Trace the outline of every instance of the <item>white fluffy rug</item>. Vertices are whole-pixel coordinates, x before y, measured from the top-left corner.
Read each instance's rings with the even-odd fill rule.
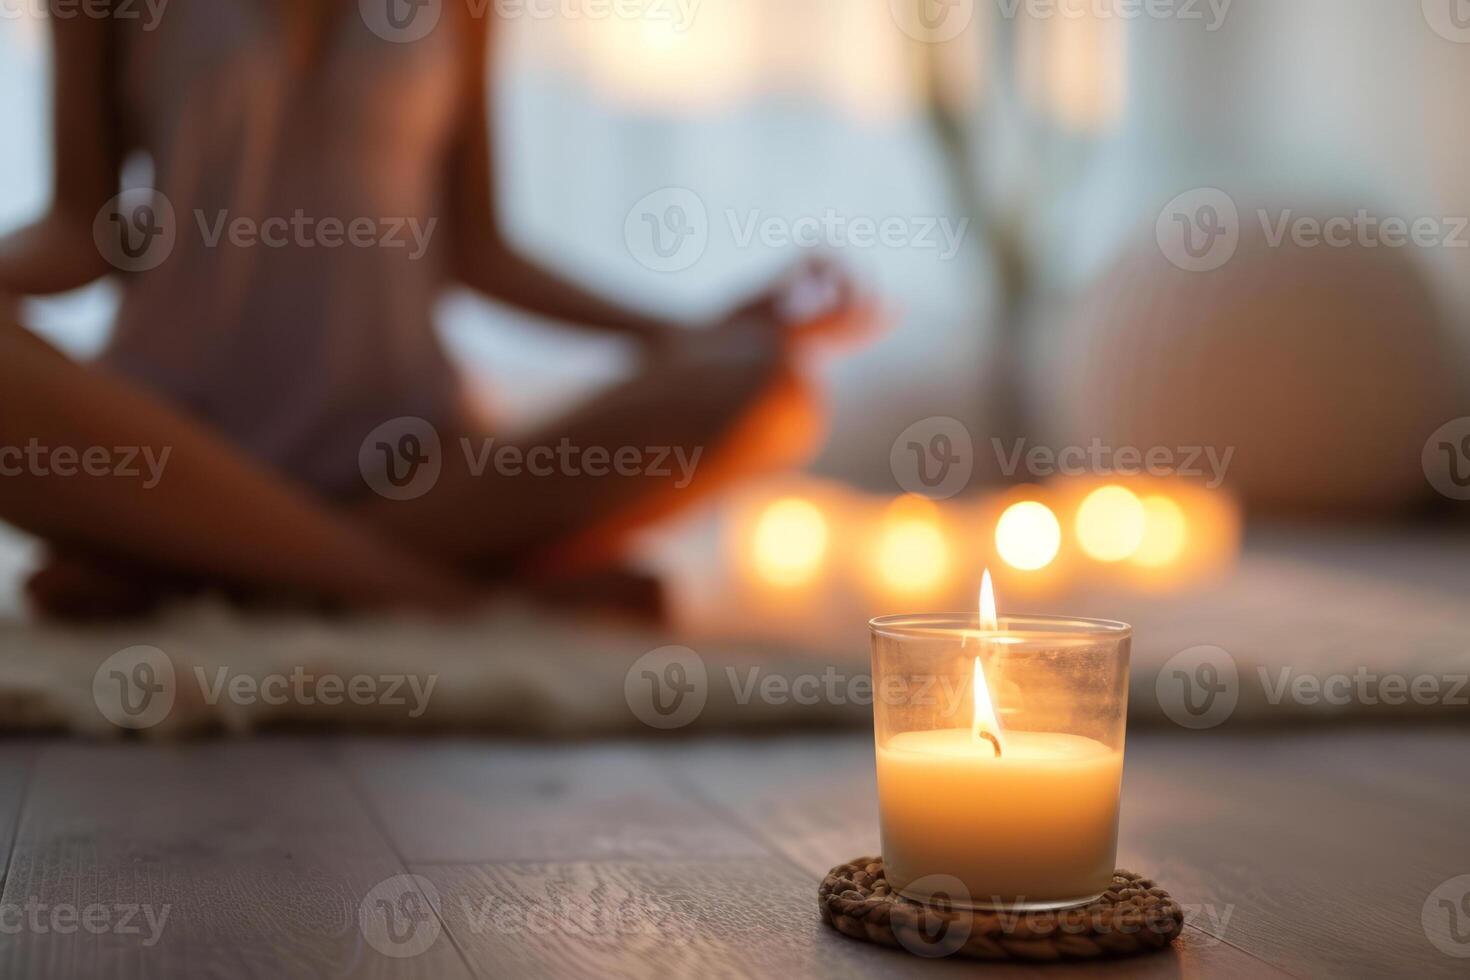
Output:
[[[861,612],[839,612],[826,650],[803,652],[781,643],[671,634],[520,606],[500,606],[466,622],[389,618],[327,621],[302,617],[249,617],[206,603],[149,623],[82,629],[27,623],[16,612],[0,613],[0,730],[59,730],[113,737],[123,732],[99,706],[119,697],[121,676],[155,683],[160,670],[137,675],[139,654],[108,660],[137,646],[157,649],[154,667],[173,671],[172,707],[142,733],[153,738],[283,728],[466,732],[577,737],[654,731],[752,730],[871,725],[867,644]],[[1229,579],[1202,592],[1172,597],[1078,594],[1059,605],[1069,613],[1123,619],[1136,625],[1129,713],[1132,726],[1212,727],[1219,714],[1198,717],[1181,710],[1181,676],[1231,685],[1224,725],[1267,725],[1339,721],[1470,720],[1470,570],[1462,560],[1464,538],[1391,539],[1252,549]],[[648,707],[657,679],[702,691],[703,707],[664,717]],[[650,653],[680,642],[696,653],[648,657]]]

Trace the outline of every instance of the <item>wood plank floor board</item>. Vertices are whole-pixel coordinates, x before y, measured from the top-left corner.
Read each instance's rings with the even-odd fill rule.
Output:
[[[869,738],[844,736],[758,740],[719,739],[662,751],[659,758],[678,779],[798,867],[820,878],[837,863],[880,851],[873,746]]]
[[[809,737],[752,742],[736,739],[712,740],[666,753],[683,778],[806,873],[812,891],[830,867],[851,858],[880,852],[874,754],[871,740],[859,735],[827,738]],[[1286,976],[1265,962],[1231,947],[1212,934],[1190,928],[1169,954],[1129,962],[1129,975],[1259,977]],[[1069,968],[1106,973],[1122,965],[1095,964]],[[986,965],[987,974],[998,967]]]
[[[1461,965],[1432,947],[1421,928],[1420,913],[1430,890],[1448,877],[1470,871],[1470,796],[1453,778],[1467,756],[1465,736],[1444,731],[1389,737],[1380,735],[1139,737],[1130,746],[1124,793],[1119,864],[1160,879],[1184,906],[1201,944],[1229,946],[1290,971],[1327,963],[1347,976],[1367,975],[1409,963],[1430,975],[1451,975]],[[804,869],[818,875],[840,860],[879,850],[872,746],[862,738],[796,740],[751,762],[752,748],[737,740],[688,749],[679,762],[680,774]],[[1301,908],[1321,908],[1332,918],[1319,926],[1301,919]],[[1386,785],[1401,788],[1399,799],[1382,794]]]
[[[792,977],[953,979],[983,974],[996,980],[1035,980],[1036,970],[1026,965],[930,960],[853,941],[822,924],[816,913],[816,888],[811,878],[778,858],[733,862],[588,862],[569,864],[431,865],[413,869],[433,882],[442,901],[447,927],[480,973],[519,980],[576,980],[593,977],[623,980]],[[1128,976],[1152,980],[1200,976],[1268,980],[1288,976],[1264,963],[1191,929],[1170,952],[1131,960],[1046,965],[1046,976],[1058,980]]]
[[[1240,948],[1299,975],[1347,977],[1465,976],[1465,961],[1448,957],[1430,943],[1421,914],[1431,891],[1445,879],[1470,872],[1470,794],[1436,791],[1447,773],[1464,770],[1464,738],[1384,732],[1367,741],[1331,735],[1141,739],[1130,748],[1124,800],[1121,862],[1147,869],[1170,888],[1194,914],[1191,922]],[[1373,773],[1389,773],[1377,787]],[[1407,799],[1389,790],[1399,785]]]
[[[464,977],[470,973],[450,943],[412,961],[386,956],[367,942],[358,920],[358,908],[378,883],[405,871],[320,746],[309,742],[269,741],[167,747],[142,744],[92,745],[57,743],[38,754],[1,903],[7,910],[35,908],[20,931],[0,936],[0,977],[74,978],[351,976]],[[92,915],[85,928],[73,918]]]
[[[0,885],[5,880],[16,831],[28,789],[35,759],[38,749],[37,744],[26,740],[8,743],[0,743]]]
[[[0,744],[0,833],[12,821],[14,846],[0,907],[45,904],[170,907],[155,946],[135,934],[0,930],[0,977],[307,976],[546,978],[623,977],[1035,977],[1032,967],[927,961],[848,940],[819,923],[816,884],[830,865],[878,849],[871,741],[863,735],[531,745],[469,740],[285,739],[184,745]],[[1140,959],[1047,967],[1047,977],[1464,976],[1464,963],[1432,948],[1419,915],[1430,890],[1445,878],[1470,872],[1470,795],[1462,791],[1466,736],[1443,730],[1138,737],[1129,744],[1119,863],[1156,876],[1187,907],[1191,924],[1173,951]],[[363,940],[356,911],[377,884],[409,871],[412,897],[435,896],[440,914],[405,939],[427,939],[415,956],[391,959]]]
[[[544,860],[735,858],[765,855],[762,844],[718,819],[671,781],[658,752],[642,742],[569,746],[521,745],[472,741],[417,742],[353,739],[343,748],[343,758],[403,856],[411,863],[463,863]]]
[[[743,861],[526,863],[491,865],[429,865],[413,869],[434,882],[444,904],[446,924],[477,970],[486,975],[521,980],[663,980],[790,977],[955,980],[983,975],[994,980],[1036,980],[1036,968],[1007,964],[979,964],[951,959],[929,960],[847,939],[821,923],[816,913],[816,887],[811,877],[778,858]],[[1126,961],[1046,965],[1045,976],[1054,980],[1129,976],[1152,980],[1200,976],[1262,980],[1284,975],[1233,949],[1192,933],[1168,953]]]

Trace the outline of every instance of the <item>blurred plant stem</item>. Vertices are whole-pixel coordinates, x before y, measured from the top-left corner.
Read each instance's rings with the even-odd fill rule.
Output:
[[[981,366],[985,411],[984,420],[992,437],[1004,440],[1016,438],[1023,425],[1021,336],[1025,311],[1034,287],[1034,270],[1024,241],[1024,201],[1010,207],[995,202],[985,192],[985,165],[974,138],[973,93],[957,92],[952,58],[959,56],[981,61],[985,54],[977,44],[965,49],[967,34],[944,44],[919,44],[927,114],[949,175],[953,198],[971,221],[972,233],[979,235],[985,247],[971,252],[979,266],[977,280],[994,282],[997,294],[994,306],[993,338],[990,362]],[[991,49],[1000,62],[991,76],[1007,72],[1013,59],[1013,38],[1002,25]],[[912,0],[919,5],[930,0]]]

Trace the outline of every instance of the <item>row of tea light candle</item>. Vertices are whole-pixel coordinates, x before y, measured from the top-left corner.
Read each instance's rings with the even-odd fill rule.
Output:
[[[1180,484],[1158,482],[1133,488],[1117,484],[1022,488],[976,503],[936,502],[910,495],[882,501],[821,485],[800,486],[755,498],[740,508],[733,523],[735,557],[749,580],[776,594],[812,589],[832,577],[855,577],[867,592],[892,598],[935,599],[957,593],[958,577],[980,551],[1004,564],[1014,575],[1050,583],[1086,572],[1086,566],[1109,570],[1110,578],[1147,587],[1176,586],[1227,563],[1236,553],[1239,527],[1234,507],[1223,495]]]

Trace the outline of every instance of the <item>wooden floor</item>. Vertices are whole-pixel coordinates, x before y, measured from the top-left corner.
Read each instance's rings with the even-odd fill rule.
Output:
[[[167,746],[57,742],[0,742],[0,839],[8,844],[0,918],[0,976],[9,977],[623,977],[1241,977],[1466,976],[1470,962],[1441,953],[1426,935],[1425,903],[1440,882],[1470,872],[1470,797],[1465,734],[1442,730],[1396,734],[1340,732],[1299,736],[1140,736],[1129,744],[1120,865],[1158,877],[1186,907],[1190,924],[1174,951],[1140,960],[1030,969],[923,960],[844,939],[819,923],[814,892],[825,868],[878,848],[870,745],[858,737],[648,742],[549,747],[488,742],[280,739]],[[403,914],[392,936],[359,927],[359,909],[383,901]],[[437,894],[437,914],[420,914],[429,893]]]

